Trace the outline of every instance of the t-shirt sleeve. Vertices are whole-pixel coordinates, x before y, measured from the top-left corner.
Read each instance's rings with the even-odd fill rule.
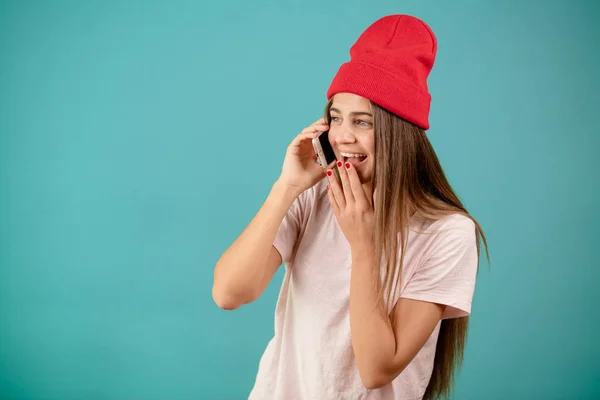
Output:
[[[469,315],[471,311],[471,305],[474,292],[478,261],[475,226],[472,220],[465,218],[458,223],[443,227],[432,242],[424,261],[409,279],[400,297],[442,304],[447,306],[442,319],[456,318]]]
[[[278,229],[273,245],[281,255],[283,262],[288,263],[290,262],[293,256],[293,251],[299,236],[302,223],[302,205],[304,194],[298,196],[288,210]]]

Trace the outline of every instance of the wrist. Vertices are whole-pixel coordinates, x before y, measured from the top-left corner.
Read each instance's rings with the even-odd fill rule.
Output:
[[[272,191],[284,197],[294,200],[302,193],[302,190],[296,186],[290,184],[279,179],[272,185]]]
[[[353,261],[368,261],[366,260],[372,261],[375,254],[373,245],[370,243],[360,243],[351,246],[351,255]]]
[[[290,185],[282,181],[278,180],[272,185],[271,191],[271,195],[276,197],[291,205],[301,193],[297,187]]]

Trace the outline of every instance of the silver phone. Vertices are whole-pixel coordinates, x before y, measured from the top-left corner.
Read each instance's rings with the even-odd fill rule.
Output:
[[[324,131],[317,137],[312,139],[312,143],[319,163],[325,172],[328,169],[332,169],[336,176],[338,183],[341,183],[338,170],[336,167],[337,160],[333,149],[329,141],[328,135],[329,131]]]

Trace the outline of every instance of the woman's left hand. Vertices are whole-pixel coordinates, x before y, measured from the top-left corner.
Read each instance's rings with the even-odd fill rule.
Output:
[[[350,245],[352,250],[370,249],[372,246],[374,221],[374,209],[370,199],[365,192],[359,178],[356,170],[352,164],[348,163],[342,165],[338,161],[338,169],[342,185],[339,184],[332,170],[327,171],[329,181],[328,192],[328,197],[332,208],[339,224],[344,234]]]

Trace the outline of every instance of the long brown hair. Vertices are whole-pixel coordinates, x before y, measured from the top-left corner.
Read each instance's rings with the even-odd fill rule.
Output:
[[[401,277],[408,236],[409,220],[412,212],[417,212],[421,216],[434,221],[456,213],[469,217],[475,223],[478,257],[480,253],[480,238],[484,244],[489,265],[489,255],[487,241],[479,223],[469,214],[447,180],[438,158],[424,130],[371,102],[374,127],[375,163],[373,183],[378,190],[374,205],[375,215],[374,240],[376,260],[385,260],[382,277],[380,268],[374,268],[375,283],[383,282],[377,287],[379,294],[379,306],[386,310],[400,284],[400,278],[394,285],[394,276]],[[454,374],[461,367],[468,329],[468,316],[442,320],[437,341],[433,371],[423,399],[430,400],[449,397],[454,387]],[[330,123],[331,99],[325,109],[325,119]],[[398,249],[402,255],[397,261]]]

